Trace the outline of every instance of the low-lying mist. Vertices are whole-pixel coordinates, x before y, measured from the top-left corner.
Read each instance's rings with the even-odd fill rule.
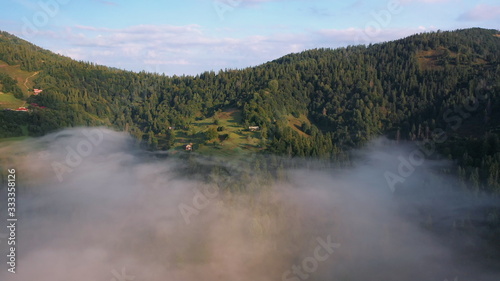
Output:
[[[138,147],[128,135],[101,128],[80,128],[67,130],[39,138],[6,144],[0,147],[2,173],[14,167],[17,178],[17,263],[16,274],[9,273],[5,262],[0,266],[0,280],[38,281],[71,280],[79,281],[234,280],[435,280],[500,280],[498,256],[485,239],[492,216],[490,210],[500,205],[495,200],[472,195],[461,187],[459,181],[445,173],[452,163],[428,159],[413,168],[403,167],[403,176],[398,169],[415,148],[410,145],[398,145],[383,139],[373,141],[365,148],[355,152],[356,162],[349,168],[333,168],[312,160],[249,156],[236,159],[223,159],[186,153],[171,154],[147,152]],[[5,176],[1,188],[2,224],[6,223]],[[0,236],[0,253],[5,261],[8,249],[6,239]],[[7,233],[6,227],[1,227],[0,234]],[[396,177],[398,184],[387,180]]]

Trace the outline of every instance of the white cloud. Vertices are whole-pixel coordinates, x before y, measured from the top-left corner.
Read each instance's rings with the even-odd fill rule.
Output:
[[[54,44],[63,41],[70,42],[66,48],[58,46],[59,53],[80,60],[96,62],[102,64],[137,71],[152,69],[156,72],[164,72],[169,75],[178,74],[197,74],[205,71],[232,68],[242,68],[261,64],[288,54],[318,47],[329,47],[333,48],[341,46],[373,43],[392,40],[427,30],[424,26],[407,29],[364,30],[358,28],[336,29],[328,29],[298,33],[276,33],[269,36],[256,35],[239,38],[210,35],[199,25],[173,26],[138,25],[120,29],[98,28],[87,26],[77,26],[54,36]]]
[[[227,68],[239,68],[259,64],[276,58],[290,52],[302,51],[308,38],[302,35],[278,34],[274,36],[249,36],[245,38],[219,37],[207,35],[200,27],[195,25],[183,26],[164,26],[142,25],[119,29],[98,28],[86,26],[77,26],[65,34],[66,40],[70,42],[72,46],[66,51],[60,51],[60,53],[79,59],[83,59],[92,53],[91,61],[99,57],[101,61],[108,61],[107,65],[129,68],[132,64],[136,64],[131,68],[138,71],[144,64],[151,65],[163,65],[168,68],[173,68],[180,65],[185,66],[191,66],[192,70],[187,74],[195,74],[207,70],[215,70]],[[126,60],[129,65],[123,65]],[[111,50],[113,53],[105,53]]]

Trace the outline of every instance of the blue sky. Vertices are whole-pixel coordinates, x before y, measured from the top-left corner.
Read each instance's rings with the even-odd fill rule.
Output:
[[[79,60],[88,61],[129,70],[164,73],[168,75],[197,74],[204,71],[246,67],[261,64],[292,52],[321,47],[335,48],[348,45],[373,43],[397,39],[416,33],[440,29],[449,30],[471,27],[500,28],[500,2],[496,0],[467,1],[463,0],[237,0],[108,0],[3,0],[0,12],[0,29],[11,33],[44,48]]]

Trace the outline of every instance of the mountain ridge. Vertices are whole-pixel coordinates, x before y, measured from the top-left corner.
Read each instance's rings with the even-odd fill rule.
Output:
[[[441,31],[417,34],[398,40],[368,45],[350,46],[334,49],[314,49],[288,55],[254,67],[216,72],[208,71],[195,76],[168,76],[142,72],[137,73],[73,60],[50,52],[4,32],[0,37],[0,60],[31,73],[38,72],[32,86],[43,90],[42,95],[25,97],[30,112],[1,112],[0,138],[26,135],[37,136],[66,127],[81,126],[107,126],[127,131],[150,148],[175,151],[184,150],[185,145],[192,143],[198,152],[225,155],[262,151],[299,157],[320,157],[337,161],[348,161],[348,151],[379,135],[385,135],[397,140],[421,141],[432,139],[432,133],[439,129],[446,132],[449,141],[439,150],[443,155],[460,162],[464,167],[478,167],[489,170],[500,162],[498,146],[500,74],[500,40],[498,30],[474,28],[452,31]],[[479,163],[482,156],[490,157],[489,164]],[[486,182],[492,173],[484,173],[481,177]],[[249,126],[258,126],[258,131],[249,130]],[[489,181],[498,182],[498,174]],[[470,158],[462,158],[465,151]],[[478,96],[487,96],[483,101]]]

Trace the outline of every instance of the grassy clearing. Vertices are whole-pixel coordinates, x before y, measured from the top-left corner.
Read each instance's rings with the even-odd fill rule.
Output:
[[[15,98],[12,94],[8,94],[1,92],[0,93],[0,109],[16,109],[19,107],[24,105],[25,103],[25,101]]]
[[[451,59],[449,63],[456,66],[459,64],[456,60],[463,54],[451,51],[443,47],[438,48],[433,50],[421,51],[417,52],[417,57],[420,70],[443,70],[444,66],[442,65],[441,60],[447,56]],[[489,63],[489,62],[479,57],[474,57],[471,63],[474,65],[484,65]]]
[[[445,52],[444,48],[442,48],[435,50],[421,51],[417,53],[418,62],[419,62],[420,69],[425,70],[441,70],[445,68],[439,64],[439,59],[443,56]]]
[[[193,122],[188,129],[174,129],[176,137],[172,151],[184,151],[186,145],[192,143],[194,151],[207,155],[222,156],[232,156],[261,151],[266,148],[266,141],[262,140],[261,131],[251,131],[247,128],[243,127],[242,122],[243,119],[241,110],[233,108],[229,108],[216,113],[214,117],[200,119]],[[286,117],[288,125],[301,135],[307,137],[311,137],[301,130],[302,123],[311,124],[306,115],[302,115],[295,117],[290,115]],[[215,130],[222,127],[222,131],[217,131],[218,138],[207,141],[206,136],[206,132],[210,129]],[[159,135],[159,146],[164,145],[165,139],[165,135]]]
[[[302,136],[309,137],[310,137],[308,134],[304,133],[301,129],[303,123],[311,124],[307,117],[304,115],[302,114],[297,118],[291,115],[287,116],[288,125]]]
[[[17,81],[18,87],[24,92],[22,93],[27,97],[34,93],[30,90],[34,87],[33,79],[39,72],[29,72],[21,70],[19,65],[13,66],[9,65],[1,60],[0,62],[0,73],[4,73],[8,75]]]
[[[255,152],[263,149],[263,145],[259,131],[253,132],[245,128],[241,125],[242,117],[242,111],[233,108],[229,108],[220,112],[216,113],[214,117],[207,118],[195,121],[191,125],[188,130],[175,130],[176,138],[174,146],[174,150],[184,150],[186,144],[193,143],[195,151],[208,155],[229,156],[239,154],[243,152]],[[217,132],[218,138],[213,140],[207,141],[204,133],[211,128],[217,130],[220,126],[224,129]]]

